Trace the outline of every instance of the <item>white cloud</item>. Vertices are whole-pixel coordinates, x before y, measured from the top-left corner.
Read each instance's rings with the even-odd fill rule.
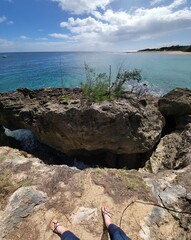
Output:
[[[151,6],[162,3],[163,2],[165,1],[163,0],[151,0]]]
[[[102,13],[98,11],[93,11],[89,17],[85,18],[78,18],[74,19],[73,17],[69,18],[67,22],[61,22],[60,25],[63,28],[67,28],[70,32],[74,40],[85,43],[92,44],[101,44],[105,43],[109,44],[122,43],[128,43],[129,40],[138,40],[149,39],[153,38],[174,32],[179,30],[188,29],[191,27],[191,8],[186,7],[182,6],[187,0],[174,0],[169,5],[157,7],[147,8],[139,8],[134,10],[130,12],[124,11],[114,11],[110,9],[106,10]]]
[[[66,39],[70,37],[66,34],[54,33],[50,34],[49,35],[49,36],[59,39]]]
[[[8,25],[12,25],[14,22],[11,20],[8,21],[7,17],[3,16],[0,16],[0,23],[3,23],[4,22]]]
[[[173,1],[169,6],[170,8],[174,8],[186,3],[188,1],[186,0],[173,0]],[[151,4],[150,2],[151,6],[158,4],[163,3],[166,1],[164,0],[151,0]]]
[[[5,16],[1,16],[0,19],[0,23],[2,23],[8,20],[7,19]]]
[[[7,49],[9,49],[15,44],[13,42],[6,39],[1,39],[0,37],[0,52],[7,51]]]
[[[69,17],[68,22],[63,22],[59,25],[62,27],[67,27],[71,32],[76,34],[87,33],[100,33],[108,31],[113,31],[117,30],[116,27],[117,26],[111,26],[113,25],[106,23],[101,22],[103,21],[96,20],[96,19],[92,17],[82,19],[78,18],[75,20],[74,18],[70,18]]]
[[[20,39],[25,40],[29,40],[29,37],[25,36],[26,35],[22,35],[21,34]]]
[[[174,0],[172,4],[169,5],[169,8],[173,9],[174,8],[179,7],[179,6],[184,4],[188,1],[186,0]]]
[[[76,14],[80,14],[86,12],[91,12],[99,8],[105,9],[106,6],[110,4],[110,3],[115,0],[69,0],[51,0],[54,2],[58,2],[60,7],[65,11],[69,11]]]
[[[7,44],[9,50],[13,49],[12,44],[14,44],[15,49],[23,51],[29,49],[37,51],[40,50],[81,50],[115,50],[124,49],[130,46],[135,46],[135,50],[137,45],[148,44],[151,42],[157,43],[156,39],[159,37],[163,42],[169,39],[167,36],[173,35],[173,32],[176,32],[176,37],[179,30],[184,30],[191,29],[191,8],[186,2],[186,0],[155,0],[149,1],[150,4],[148,8],[144,7],[140,8],[132,8],[128,11],[122,9],[117,11],[108,7],[109,3],[116,0],[97,0],[93,1],[87,0],[50,0],[59,4],[62,9],[76,14],[80,13],[90,13],[81,16],[71,17],[66,21],[61,22],[60,27],[65,31],[58,33],[54,32],[49,34],[47,38],[41,38],[31,39],[24,35],[19,37],[23,40],[29,40],[12,43],[4,39],[0,39],[0,49]],[[0,18],[0,23],[4,22],[8,24],[8,19],[4,16]],[[49,41],[50,37],[54,38],[53,41]],[[179,41],[175,38],[171,38],[172,42],[175,39]],[[66,34],[66,28],[68,34]]]
[[[11,25],[15,23],[11,20],[7,22],[7,25]]]

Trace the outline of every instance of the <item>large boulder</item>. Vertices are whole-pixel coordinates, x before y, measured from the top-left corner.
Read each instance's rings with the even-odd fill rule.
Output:
[[[159,101],[159,108],[161,112],[164,116],[180,116],[191,115],[191,90],[189,89],[177,88],[175,89],[174,89],[162,97]]]
[[[183,168],[191,164],[191,123],[190,123],[188,124],[187,124],[182,132],[178,131],[170,133],[171,134],[166,135],[162,138],[161,139],[156,149],[146,164],[145,169],[150,171],[154,173],[158,173],[160,170],[165,169],[176,169]]]
[[[151,172],[156,173],[160,170],[163,169],[172,169],[175,167],[176,161],[176,156],[178,152],[178,148],[182,140],[180,134],[176,133],[172,133],[167,135],[162,138],[157,146],[156,150],[153,153],[149,160],[146,164],[146,169],[151,170]]]
[[[38,191],[32,187],[22,187],[15,191],[9,200],[9,201],[4,211],[1,215],[0,224],[1,233],[1,237],[3,237],[7,235],[11,230],[25,218],[29,216],[32,211],[34,210],[35,206],[45,203],[47,200],[47,196],[44,192]]]
[[[82,153],[85,151],[109,151],[118,154],[128,154],[145,153],[151,150],[156,144],[160,138],[164,123],[164,119],[159,110],[158,111],[157,100],[151,97],[138,98],[136,94],[127,93],[121,100],[105,101],[101,103],[91,103],[87,102],[83,99],[79,90],[65,90],[65,95],[63,95],[61,89],[43,89],[34,91],[26,89],[21,89],[12,93],[5,93],[0,94],[0,124],[11,129],[23,128],[32,130],[40,141],[58,150],[70,155]]]

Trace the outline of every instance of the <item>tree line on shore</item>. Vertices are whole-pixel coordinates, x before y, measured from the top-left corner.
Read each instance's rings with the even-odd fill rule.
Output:
[[[191,45],[182,46],[180,45],[175,45],[168,47],[154,48],[150,49],[152,48],[143,49],[138,51],[138,52],[147,51],[178,51],[187,52],[191,52]]]

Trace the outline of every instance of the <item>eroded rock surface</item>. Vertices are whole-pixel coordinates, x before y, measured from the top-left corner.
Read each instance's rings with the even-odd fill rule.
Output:
[[[12,93],[0,93],[0,124],[11,129],[23,128],[32,130],[41,142],[65,153],[72,155],[86,151],[109,151],[118,154],[127,154],[144,153],[150,151],[155,145],[160,138],[161,132],[165,122],[163,117],[159,111],[157,105],[157,101],[151,97],[144,97],[139,100],[135,94],[128,93],[121,99],[109,102],[107,101],[100,103],[88,103],[82,98],[80,90],[66,90],[66,96],[62,95],[61,89],[43,89],[34,91],[26,89],[21,89]],[[69,95],[72,94],[70,100]]]
[[[183,132],[174,132],[163,137],[160,141],[156,149],[149,160],[146,165],[146,168],[150,170],[154,173],[156,173],[160,170],[165,169],[177,169],[182,168],[191,164],[191,124],[188,124],[185,128]]]
[[[163,239],[167,240],[178,239],[189,240],[191,235],[191,204],[190,206],[191,186],[190,177],[191,165],[179,170],[164,170],[156,174],[148,173],[143,173],[133,170],[102,169],[98,168],[81,171],[65,166],[47,166],[38,159],[24,152],[6,147],[0,147],[0,177],[5,171],[12,185],[9,191],[0,202],[0,234],[2,240],[24,239],[33,240],[55,240],[60,238],[50,230],[49,225],[52,218],[56,217],[65,226],[75,233],[81,239],[87,239],[91,240],[100,239],[108,239],[107,232],[103,228],[103,224],[100,209],[103,204],[111,208],[113,222],[118,225],[134,240],[154,240]]]
[[[36,190],[32,187],[21,187],[12,194],[6,207],[1,215],[0,224],[1,233],[1,237],[3,237],[7,235],[16,226],[25,218],[28,217],[33,210],[35,206],[39,205],[46,202],[47,200],[47,195],[44,193]]]
[[[191,115],[191,90],[189,89],[176,88],[165,95],[159,100],[159,106],[160,110],[164,116],[182,116]]]
[[[191,90],[185,89],[175,89],[163,97],[159,101],[159,105],[160,109],[166,118],[167,129],[167,134],[161,138],[159,143],[156,148],[146,165],[146,168],[156,174],[159,170],[166,169],[178,169],[187,166],[191,163],[191,114],[190,108],[191,106]]]

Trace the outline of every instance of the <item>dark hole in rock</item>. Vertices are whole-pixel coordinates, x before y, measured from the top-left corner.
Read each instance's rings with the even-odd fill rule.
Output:
[[[171,133],[176,130],[176,121],[174,116],[170,115],[170,116],[165,117],[166,123],[163,129],[162,133],[162,137],[166,135]]]
[[[145,99],[141,99],[139,102],[143,105],[142,106],[146,107],[147,105],[147,103]]]
[[[144,167],[146,162],[149,158],[151,156],[152,152],[132,154],[115,154],[106,150],[90,151],[83,150],[79,150],[71,156],[67,156],[67,155],[48,146],[39,142],[35,136],[30,130],[22,129],[14,130],[12,131],[4,127],[0,126],[0,146],[8,146],[19,149],[32,154],[33,156],[37,157],[42,160],[46,164],[51,165],[60,165],[65,164],[71,167],[75,167],[82,170],[91,167],[98,167],[115,168],[119,169],[121,168],[132,169],[136,169]]]

